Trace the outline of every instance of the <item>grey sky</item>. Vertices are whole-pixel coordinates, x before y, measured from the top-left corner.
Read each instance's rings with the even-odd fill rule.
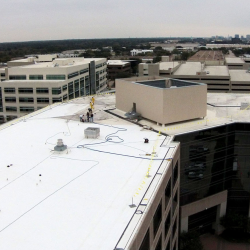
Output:
[[[0,42],[40,40],[102,38],[149,37],[184,36],[201,36],[224,35],[224,36],[238,34],[243,35],[250,34],[250,29],[249,0],[150,0],[83,0],[0,0],[1,7],[0,24]]]

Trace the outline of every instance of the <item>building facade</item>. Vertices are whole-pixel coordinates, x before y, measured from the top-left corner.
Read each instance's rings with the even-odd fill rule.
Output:
[[[100,92],[106,88],[107,79],[106,76],[106,70],[107,66],[106,59],[66,58],[68,59],[55,59],[51,62],[37,63],[33,63],[29,65],[21,66],[14,66],[6,68],[4,74],[5,80],[0,82],[1,92],[1,100],[0,117],[1,122],[8,121],[39,109],[51,104],[68,100],[82,96],[95,94]]]
[[[116,78],[121,78],[130,76],[131,72],[131,66],[130,62],[126,62],[121,60],[108,60],[107,63],[107,67],[108,79],[113,80]]]
[[[203,233],[213,230],[220,234],[221,229],[219,225],[220,217],[228,213],[232,212],[250,216],[249,196],[250,192],[249,181],[250,171],[249,173],[250,131],[250,123],[233,123],[203,130],[177,135],[175,136],[175,140],[181,143],[181,154],[180,181],[180,197],[181,231],[197,231]],[[193,169],[196,173],[200,173],[200,177],[191,178],[188,173]]]

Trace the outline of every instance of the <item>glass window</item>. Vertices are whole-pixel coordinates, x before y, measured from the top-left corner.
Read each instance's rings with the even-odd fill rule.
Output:
[[[70,94],[69,95],[69,100],[73,99],[74,97],[74,93]]]
[[[6,106],[6,112],[16,112],[17,111],[17,107],[14,107]]]
[[[174,169],[174,178],[173,187],[174,187],[176,182],[178,178],[178,160],[177,162]]]
[[[37,98],[37,103],[49,103],[49,98]]]
[[[66,100],[68,96],[67,95],[67,94],[63,96],[63,100]]]
[[[63,101],[62,100],[62,98],[53,98],[52,101],[54,103]]]
[[[79,75],[79,72],[75,72],[68,74],[68,79],[70,79]]]
[[[177,218],[176,216],[175,221],[173,225],[172,232],[173,237],[175,233],[177,228]]]
[[[13,120],[17,118],[17,116],[6,116],[6,120],[9,121]]]
[[[1,73],[1,77],[5,77],[5,73]]]
[[[156,246],[155,250],[162,250],[162,237],[161,235]]]
[[[26,75],[10,75],[9,78],[9,80],[26,80]]]
[[[79,79],[78,79],[74,81],[74,84],[75,88],[79,88]]]
[[[5,97],[5,102],[16,102],[16,97]]]
[[[169,240],[165,250],[170,250],[170,240]]]
[[[46,75],[46,80],[65,80],[66,79],[65,75]]]
[[[162,218],[162,202],[160,202],[157,208],[153,218],[154,233],[154,237],[155,236],[157,232],[161,222]]]
[[[29,80],[43,80],[43,75],[29,75]]]
[[[89,85],[89,76],[86,76],[85,79],[85,87],[88,87]]]
[[[69,82],[71,83],[68,83],[68,93],[70,96],[73,92],[74,94],[74,91],[73,82]]]
[[[52,95],[56,95],[61,94],[62,90],[61,92],[61,87],[57,88],[52,88]]]
[[[165,226],[164,224],[165,228],[165,236],[166,238],[170,227],[171,219],[170,214],[170,210],[165,221]]]
[[[103,66],[102,63],[101,64],[97,64],[95,68],[97,68],[95,69],[99,68]]]
[[[63,87],[63,91],[67,90],[67,85],[63,85],[62,89]]]
[[[49,93],[49,89],[47,88],[37,88],[36,91],[36,93],[40,93],[41,94],[45,93]]]
[[[20,88],[18,89],[19,93],[33,93],[33,88]]]
[[[173,213],[174,213],[178,203],[178,188],[174,196],[173,203]]]
[[[4,88],[4,92],[7,93],[15,93],[15,88]]]
[[[88,72],[89,70],[87,67],[86,69],[80,70],[80,74],[83,74]]]
[[[149,233],[149,229],[148,229],[146,234],[143,240],[139,249],[140,250],[150,250],[150,240]]]
[[[169,200],[171,196],[171,179],[169,179],[168,183],[165,189],[165,207],[166,209],[169,202]]]
[[[32,98],[20,97],[19,100],[19,102],[22,102],[29,103],[27,102],[32,103],[34,102],[34,99]]]
[[[79,90],[78,90],[76,91],[75,92],[75,98],[79,97],[79,93],[80,95]]]
[[[84,96],[84,88],[81,88],[80,91],[80,95],[83,96]]]
[[[34,111],[34,107],[20,107],[20,112],[33,112]]]

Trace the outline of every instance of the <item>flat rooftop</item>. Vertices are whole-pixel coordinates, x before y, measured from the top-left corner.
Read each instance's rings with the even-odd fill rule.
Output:
[[[207,76],[211,75],[216,76],[225,76],[229,77],[229,71],[227,66],[205,66],[204,71],[206,71],[210,73],[208,74],[207,75]]]
[[[190,61],[201,62],[208,61],[224,61],[224,57],[222,51],[203,50],[200,50],[187,60]]]
[[[139,122],[141,125],[150,127],[153,129],[158,130],[169,135],[171,137],[170,141],[175,135],[192,132],[193,131],[202,130],[217,126],[219,126],[236,122],[249,122],[250,109],[241,110],[241,103],[250,103],[250,95],[247,93],[244,94],[240,93],[207,93],[207,116],[203,118],[171,124],[164,127],[158,125],[148,120],[142,120]]]
[[[173,47],[180,46],[184,48],[192,48],[197,47],[200,45],[197,43],[151,43],[149,44],[153,47],[159,47],[157,46],[164,47]]]
[[[29,68],[47,68],[47,67],[51,68],[56,67],[54,68],[67,68],[75,66],[83,65],[86,64],[86,65],[90,63],[92,61],[98,61],[103,59],[105,58],[56,58],[56,61],[48,62],[38,63],[30,65],[19,66],[19,67],[28,69]],[[58,65],[58,64],[55,66],[57,60],[59,62],[68,62],[64,65]]]
[[[166,86],[166,80],[170,82],[171,83],[171,87],[178,88],[183,87],[189,87],[191,86],[204,85],[200,83],[197,83],[186,81],[174,79],[165,79],[161,80],[157,80],[141,81],[135,82],[138,84],[146,85],[146,86],[158,88],[165,89],[170,88]]]
[[[236,57],[226,57],[225,60],[227,64],[244,64],[245,62],[242,58]]]
[[[250,73],[248,72],[246,71],[248,70],[229,70],[229,73],[231,77],[231,81],[241,81],[250,82]]]
[[[179,68],[174,72],[174,75],[183,75],[194,76],[194,75],[198,77],[197,72],[200,72],[202,68],[202,71],[206,71],[207,72],[207,76],[206,74],[205,77],[214,76],[225,76],[229,77],[229,74],[227,66],[205,66],[199,62],[188,62],[181,64]],[[202,77],[204,77],[203,75]]]
[[[196,75],[196,73],[201,71],[202,67],[202,66],[200,62],[188,62],[184,63],[175,71],[173,75]]]
[[[159,65],[159,69],[162,70],[169,70],[170,68],[172,69],[179,65],[180,63],[176,61],[171,61],[173,62],[160,62]]]
[[[79,122],[79,115],[86,114],[91,97],[80,98],[64,103],[55,104],[0,126],[1,149],[0,182],[0,240],[1,250],[54,249],[58,250],[91,249],[114,249],[118,243],[119,248],[125,249],[131,237],[136,231],[137,224],[144,217],[142,213],[135,213],[141,202],[148,205],[152,198],[152,192],[157,186],[161,175],[155,173],[168,167],[171,162],[167,162],[162,165],[164,157],[171,158],[177,144],[169,142],[169,137],[153,131],[148,130],[112,115],[104,110],[115,108],[115,95],[96,96],[94,115],[94,123]],[[85,139],[84,130],[88,127],[100,128],[100,137],[96,139]],[[58,139],[62,139],[68,150],[61,152],[52,151]],[[144,143],[144,138],[148,138],[150,143]],[[147,205],[140,209],[147,209]]]
[[[121,65],[123,66],[129,64],[129,62],[125,62],[121,60],[108,60],[107,63],[107,65],[118,65],[116,66]]]

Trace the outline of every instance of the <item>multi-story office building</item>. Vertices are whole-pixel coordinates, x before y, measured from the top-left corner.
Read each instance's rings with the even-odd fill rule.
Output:
[[[170,141],[166,135],[142,127],[120,118],[115,112],[111,113],[115,105],[115,97],[111,95],[97,95],[95,99],[94,112],[94,119],[95,123],[79,122],[79,115],[86,114],[89,107],[90,97],[73,99],[65,103],[57,103],[28,115],[23,119],[17,119],[0,126],[2,158],[0,185],[1,213],[5,214],[0,226],[0,244],[2,250],[27,249],[84,249],[88,250],[125,249],[141,250],[152,249],[178,249],[179,213],[179,143]],[[90,129],[93,133],[96,129],[100,131],[99,137],[95,138],[84,137],[85,131]],[[60,140],[57,145],[57,139],[63,139],[63,146]]]
[[[202,62],[189,61],[179,62],[175,61],[169,62],[165,62],[163,61],[155,64],[151,64],[143,63],[139,64],[139,76],[159,76],[166,77],[183,80],[198,82],[207,84],[208,91],[213,92],[249,92],[249,67],[249,61],[247,57],[243,58],[245,59],[234,57],[230,58],[230,57],[225,58],[225,62],[221,61],[225,65],[221,65],[221,63],[217,63],[218,57],[221,55],[216,55],[216,53],[204,53],[204,61]],[[203,54],[198,57],[198,58],[202,58]],[[191,60],[198,60],[196,57]]]
[[[5,72],[0,74],[4,76],[4,81],[1,81],[0,85],[1,91],[1,103],[0,116],[2,122],[11,120],[37,110],[51,104],[68,100],[82,96],[98,93],[104,89],[105,89],[107,80],[106,75],[106,70],[107,66],[106,59],[97,59],[99,58],[89,59],[82,58],[48,59],[47,57],[40,60],[48,62],[41,62],[37,63],[33,58],[20,60],[9,63],[10,67],[5,68]]]
[[[140,54],[153,53],[153,50],[147,49],[134,49],[130,51],[131,55],[131,56],[135,56]]]
[[[108,78],[114,80],[116,78],[121,78],[129,76],[131,73],[131,66],[130,62],[119,60],[108,60],[107,63],[107,68]]]
[[[206,85],[179,80],[150,77],[142,77],[117,80],[117,91],[116,96],[108,94],[95,96],[94,123],[79,122],[79,115],[87,113],[90,97],[75,99],[62,103],[57,103],[25,116],[25,119],[17,119],[0,126],[1,152],[0,183],[1,215],[4,215],[0,228],[0,244],[2,250],[27,249],[85,249],[178,250],[179,232],[194,230],[203,233],[213,229],[217,233],[221,233],[220,218],[228,212],[236,211],[249,216],[249,160],[250,138],[249,128],[250,98],[247,94],[222,94],[208,93],[206,103],[202,99]],[[187,111],[183,112],[181,121],[174,111],[186,104]],[[140,112],[140,120],[131,122],[126,117],[132,117]],[[158,120],[168,116],[172,117],[169,121]],[[87,131],[91,131],[91,138],[88,137]],[[235,105],[244,102],[242,106]]]

